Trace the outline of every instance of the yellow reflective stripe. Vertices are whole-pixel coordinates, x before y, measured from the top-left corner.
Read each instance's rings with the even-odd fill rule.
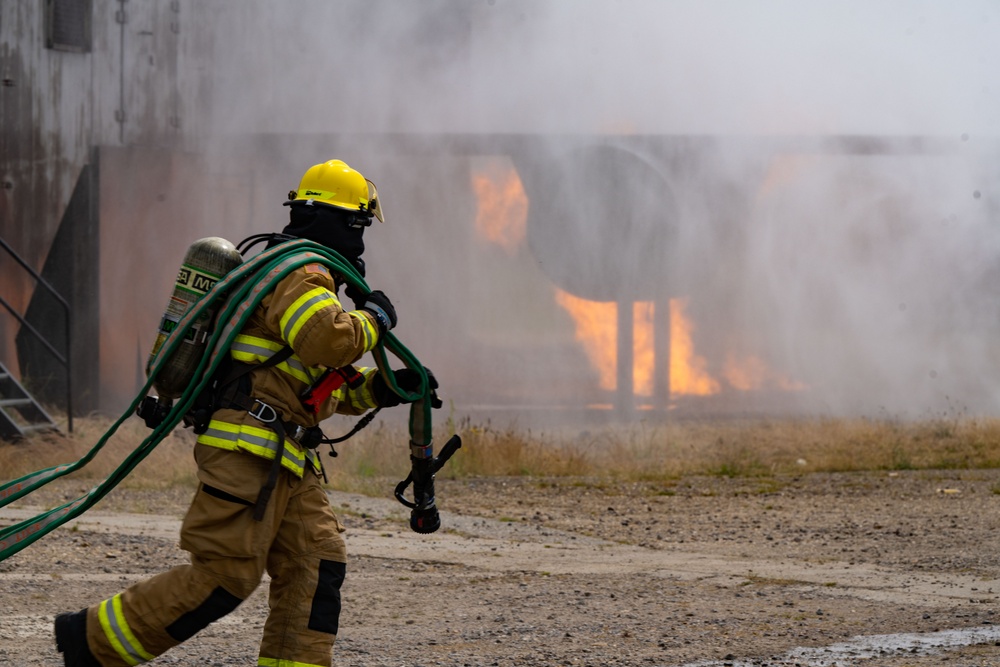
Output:
[[[237,425],[217,420],[210,420],[209,429],[198,437],[197,442],[203,444],[234,451],[238,449],[238,435],[241,428]]]
[[[310,449],[305,452],[307,459],[314,470],[318,472],[322,471],[321,462],[317,453],[315,449]]]
[[[323,667],[320,665],[316,665],[312,663],[307,663],[277,658],[258,657],[258,667]]]
[[[274,451],[275,453],[279,445],[279,439],[277,435],[273,430],[266,428],[260,428],[244,424],[241,428],[240,437],[240,442],[248,442],[253,444],[259,448],[266,448],[272,453],[268,458],[273,458]],[[305,456],[304,452],[293,447],[285,448],[283,455],[286,460],[290,460],[296,465],[301,466],[305,460]]]
[[[264,348],[272,353],[280,351],[284,347],[283,343],[265,338],[243,334],[239,334],[233,338],[235,344],[243,344],[254,347]]]
[[[290,307],[286,309],[281,318],[279,324],[283,339],[290,345],[294,346],[295,339],[304,324],[318,311],[326,307],[335,306],[340,307],[340,303],[334,294],[324,287],[317,287],[296,299]]]
[[[283,344],[263,338],[241,334],[234,338],[230,351],[232,358],[238,361],[246,363],[262,363],[266,361],[274,354],[284,348]],[[306,384],[311,384],[315,378],[313,373],[303,365],[300,359],[294,354],[285,361],[274,366],[297,380]]]
[[[113,607],[115,616],[120,622],[120,628],[125,640],[138,657],[141,658],[140,662],[152,660],[155,656],[147,652],[135,636],[125,618],[122,606],[121,593],[113,597]]]
[[[349,314],[360,322],[362,331],[364,338],[364,351],[367,352],[374,348],[378,341],[378,328],[374,322],[373,319],[358,311],[350,311]]]
[[[138,664],[137,662],[123,645],[112,626],[108,613],[108,600],[100,602],[99,611],[99,620],[106,637],[111,645],[123,660],[130,665]]]
[[[248,425],[237,425],[213,419],[205,432],[198,437],[198,443],[232,451],[241,450],[269,460],[273,460],[279,447],[278,435],[270,429],[256,427]],[[282,451],[282,465],[298,477],[303,475],[306,461],[318,468],[318,464],[314,452],[305,452],[287,444]]]
[[[339,402],[346,402],[357,410],[366,410],[375,408],[377,405],[371,389],[371,375],[378,372],[378,368],[357,367],[358,372],[365,376],[365,383],[356,390],[351,390],[346,383],[342,384],[338,389],[332,392],[332,396]]]
[[[109,642],[122,659],[130,665],[136,665],[151,660],[155,657],[147,652],[134,635],[127,623],[122,608],[120,593],[112,598],[99,603],[99,621]]]

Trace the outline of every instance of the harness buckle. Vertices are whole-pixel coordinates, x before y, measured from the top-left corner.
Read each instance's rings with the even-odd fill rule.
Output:
[[[263,423],[268,424],[277,421],[278,415],[276,411],[272,406],[257,399],[255,399],[255,403],[247,413]]]

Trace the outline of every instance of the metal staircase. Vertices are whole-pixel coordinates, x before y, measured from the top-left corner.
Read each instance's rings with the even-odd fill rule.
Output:
[[[35,432],[58,429],[54,421],[42,407],[22,386],[8,371],[6,367],[0,362],[0,439],[9,440],[18,439]]]
[[[42,407],[23,387],[0,361],[0,439],[18,439],[34,432],[58,429],[54,421]],[[20,267],[34,278],[38,285],[49,292],[64,312],[65,342],[64,353],[60,353],[49,340],[4,298],[0,295],[0,305],[16,318],[24,331],[34,337],[66,370],[66,409],[68,432],[73,432],[72,371],[70,353],[72,346],[72,336],[71,309],[69,303],[6,242],[0,237],[0,249],[13,258]]]

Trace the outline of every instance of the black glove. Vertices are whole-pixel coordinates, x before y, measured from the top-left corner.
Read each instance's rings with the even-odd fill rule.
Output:
[[[394,308],[390,300],[383,292],[376,290],[365,296],[360,300],[355,300],[355,305],[357,309],[367,311],[373,315],[378,324],[381,336],[396,326],[397,322],[397,316]]]
[[[394,407],[404,403],[412,402],[400,396],[388,386],[381,374],[380,372],[372,379],[372,392],[377,403],[381,407]],[[408,368],[393,370],[394,380],[398,387],[408,393],[416,392],[420,385],[420,375],[418,371]],[[438,382],[430,370],[425,368],[428,378],[432,408],[440,408],[443,404],[434,391],[438,388]]]
[[[350,283],[346,283],[345,294],[355,305],[356,309],[359,309],[358,304],[363,304],[365,296],[360,290]]]
[[[341,281],[346,283],[345,294],[349,298],[356,304],[364,302],[365,295],[351,283],[341,279]],[[361,257],[349,261],[358,272],[363,279],[366,274],[366,265]]]
[[[411,472],[410,477],[413,483],[414,503],[415,507],[411,508],[410,527],[414,532],[426,534],[435,532],[440,526],[440,516],[435,504],[434,477],[434,458],[418,458],[411,456]]]

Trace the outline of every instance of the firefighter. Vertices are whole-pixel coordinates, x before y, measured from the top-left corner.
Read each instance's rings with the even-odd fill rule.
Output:
[[[300,397],[325,370],[349,366],[374,347],[398,322],[391,300],[378,290],[366,296],[351,294],[356,309],[346,310],[337,295],[343,279],[320,264],[307,264],[287,275],[260,304],[231,346],[232,367],[246,369],[215,408],[195,447],[199,486],[181,526],[180,546],[190,553],[190,563],[157,575],[82,611],[56,616],[55,639],[67,667],[113,667],[134,665],[151,660],[232,611],[256,589],[265,571],[270,575],[269,607],[257,663],[261,667],[329,667],[341,609],[340,590],[346,567],[344,528],[332,510],[320,481],[321,467],[316,451],[308,447],[319,422],[335,413],[354,414],[403,402],[375,369],[358,369],[362,382],[343,384],[322,402],[316,414],[304,406]],[[272,242],[303,237],[335,250],[363,273],[364,230],[383,215],[374,185],[342,161],[331,160],[307,169],[296,191],[289,192],[290,222]],[[418,390],[420,379],[414,370],[394,370],[396,384],[410,393]]]

